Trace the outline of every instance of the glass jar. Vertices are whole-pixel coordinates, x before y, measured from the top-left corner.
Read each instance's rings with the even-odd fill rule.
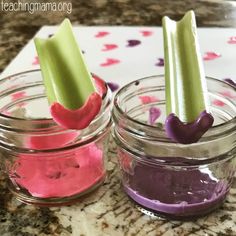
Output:
[[[112,114],[115,125],[113,135],[118,147],[117,152],[121,174],[122,183],[124,190],[127,194],[138,206],[143,212],[176,219],[194,217],[208,213],[212,211],[221,205],[229,191],[235,171],[236,143],[236,93],[235,88],[222,81],[211,78],[207,78],[207,82],[209,90],[210,106],[214,119],[213,127],[196,143],[186,145],[173,142],[166,135],[164,128],[164,123],[166,118],[165,107],[165,83],[164,76],[152,76],[135,81],[123,87],[116,95],[114,101],[114,106]]]
[[[111,93],[104,82],[105,89],[103,99],[102,107],[100,112],[87,128],[80,130],[71,130],[65,129],[57,125],[51,118],[40,71],[36,70],[10,76],[0,81],[0,148],[2,156],[3,168],[8,177],[8,185],[10,190],[16,197],[19,200],[26,203],[51,206],[58,205],[70,204],[75,201],[81,196],[90,192],[102,184],[105,178],[105,158],[107,154],[107,145],[108,135],[111,124],[111,116],[110,112],[111,104]]]

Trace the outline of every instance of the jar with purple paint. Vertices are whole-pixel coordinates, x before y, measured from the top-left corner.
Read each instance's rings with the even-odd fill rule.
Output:
[[[115,96],[113,112],[113,117],[115,124],[113,135],[118,146],[117,152],[121,174],[122,183],[124,190],[127,194],[137,205],[139,209],[148,214],[163,216],[170,218],[180,219],[194,217],[204,215],[218,208],[223,202],[230,189],[236,168],[236,92],[234,87],[222,81],[211,78],[207,78],[207,82],[209,90],[210,104],[211,111],[214,117],[214,124],[197,143],[189,144],[181,144],[171,141],[167,136],[165,132],[164,125],[166,117],[165,108],[165,85],[164,76],[152,76],[135,81],[122,88]]]

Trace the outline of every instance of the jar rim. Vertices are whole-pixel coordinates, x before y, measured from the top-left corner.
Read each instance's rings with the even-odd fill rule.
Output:
[[[5,141],[0,143],[4,149],[8,149],[12,151],[26,153],[40,152],[47,153],[58,151],[64,151],[83,146],[89,143],[94,141],[103,136],[111,125],[111,120],[110,115],[106,115],[110,112],[111,100],[111,92],[109,88],[105,82],[105,92],[102,98],[103,102],[102,107],[98,115],[93,120],[88,127],[82,130],[79,130],[81,134],[81,137],[78,136],[76,143],[72,143],[68,145],[61,147],[38,149],[8,145]],[[0,122],[0,130],[2,130],[12,134],[23,135],[25,134],[35,136],[40,136],[44,135],[49,136],[65,134],[73,133],[78,130],[64,128],[56,124],[56,122],[51,118],[24,118],[16,117],[4,114],[0,111],[0,120],[3,122]],[[0,85],[12,78],[13,79],[23,75],[24,76],[28,76],[32,73],[38,73],[42,71],[39,69],[35,69],[13,74],[3,78],[4,79],[0,79]],[[44,83],[40,81],[36,81],[37,85],[41,85]]]
[[[131,124],[135,124],[142,128],[147,129],[152,129],[153,132],[165,132],[164,125],[163,127],[153,126],[134,119],[125,112],[119,105],[119,96],[124,92],[131,86],[138,82],[140,83],[142,81],[147,79],[151,79],[164,77],[164,74],[159,74],[157,75],[153,75],[144,77],[131,82],[122,87],[116,94],[114,98],[114,108],[123,119],[127,119]],[[220,130],[223,128],[225,130],[229,130],[229,129],[233,132],[236,128],[236,115],[235,117],[223,123],[212,126],[209,130],[205,133],[204,138],[211,139],[214,135],[214,139],[221,136],[220,131],[217,135],[213,134],[215,131]],[[212,80],[216,82],[221,83],[236,91],[236,88],[230,84],[218,79],[212,77],[206,76],[207,80]],[[166,141],[176,143],[168,138],[166,138]],[[231,129],[232,125],[235,129]],[[201,139],[198,141],[201,142]],[[152,138],[156,138],[154,137],[152,136]]]

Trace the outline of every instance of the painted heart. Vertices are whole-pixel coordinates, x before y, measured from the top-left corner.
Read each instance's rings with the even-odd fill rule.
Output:
[[[227,78],[223,80],[228,83],[234,87],[236,87],[236,82],[235,82],[231,79],[230,78]]]
[[[232,92],[227,90],[225,91],[220,92],[218,93],[225,97],[232,99],[235,99],[236,97],[236,96],[231,93]]]
[[[142,31],[140,31],[142,35],[142,36],[147,37],[152,35],[154,33],[152,31],[144,30]]]
[[[140,99],[142,104],[149,104],[150,103],[159,101],[159,99],[155,96],[139,96],[139,100]]]
[[[110,88],[112,92],[113,92],[119,89],[119,85],[116,83],[111,82],[107,82],[108,87]]]
[[[97,38],[99,38],[107,36],[109,33],[110,32],[105,31],[101,31],[99,32],[94,36]]]
[[[228,43],[231,44],[236,44],[236,36],[233,36],[229,38]]]
[[[161,114],[161,110],[160,109],[155,107],[151,107],[149,110],[149,123],[150,125],[154,125],[155,121],[159,118]]]
[[[202,136],[213,124],[214,120],[213,116],[205,111],[203,111],[195,121],[191,123],[184,123],[181,121],[179,119],[175,114],[171,113],[167,118],[165,123],[165,127],[167,135],[169,138],[178,143],[187,144],[194,143],[198,141]]]
[[[127,40],[128,44],[125,46],[129,47],[133,47],[137,46],[141,44],[141,41],[139,40]]]
[[[25,91],[21,91],[16,93],[15,93],[11,95],[12,97],[12,101],[15,101],[19,99],[24,98],[26,96],[26,92]]]
[[[205,61],[217,59],[217,58],[221,57],[221,55],[217,53],[213,52],[206,52],[203,58]]]
[[[33,60],[32,65],[39,65],[39,61],[38,56],[35,56],[34,61]]]
[[[158,62],[154,65],[158,66],[162,66],[160,67],[164,66],[164,59],[162,58],[158,58]]]
[[[120,60],[111,58],[107,58],[105,62],[100,64],[100,66],[104,67],[114,65],[120,63]]]
[[[102,103],[102,99],[100,95],[98,93],[94,92],[89,97],[85,104],[80,108],[76,110],[71,110],[67,109],[57,102],[53,103],[50,107],[50,112],[52,116],[54,121],[59,125],[65,128],[70,129],[75,129],[80,130],[86,128],[96,116],[100,110]]]
[[[26,97],[26,93],[23,91],[24,92],[20,91],[22,92],[17,92],[11,95],[11,97],[12,101],[16,101],[25,97]],[[22,107],[26,106],[27,103],[25,102],[18,102],[17,105],[18,107]]]
[[[214,100],[213,100],[212,104],[217,106],[222,107],[226,104],[220,100],[216,99]]]
[[[115,44],[104,44],[103,46],[105,47],[101,50],[104,51],[108,51],[116,49],[118,46]]]

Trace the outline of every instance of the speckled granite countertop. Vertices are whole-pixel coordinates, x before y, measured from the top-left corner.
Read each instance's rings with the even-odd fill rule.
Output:
[[[114,236],[131,235],[164,235],[168,236],[177,235],[215,235],[224,236],[236,235],[236,177],[234,181],[233,186],[225,203],[219,210],[207,216],[194,221],[185,222],[162,220],[146,216],[137,210],[133,204],[121,190],[114,148],[111,144],[108,165],[108,177],[105,183],[97,191],[73,206],[53,208],[41,208],[25,205],[16,201],[6,188],[6,181],[4,176],[0,175],[0,236],[56,235],[91,236],[110,235]],[[16,12],[12,13],[0,11],[0,72],[11,60],[42,25],[57,24],[66,16],[70,18],[74,24],[97,25],[159,25],[163,15],[168,15],[177,20],[187,9],[195,9],[199,26],[236,27],[236,1],[204,0],[195,1],[189,0],[183,1],[161,0],[116,0],[112,1],[106,0],[93,1],[89,0],[73,0],[73,12],[69,15],[62,12],[36,13],[32,15],[24,12]]]

